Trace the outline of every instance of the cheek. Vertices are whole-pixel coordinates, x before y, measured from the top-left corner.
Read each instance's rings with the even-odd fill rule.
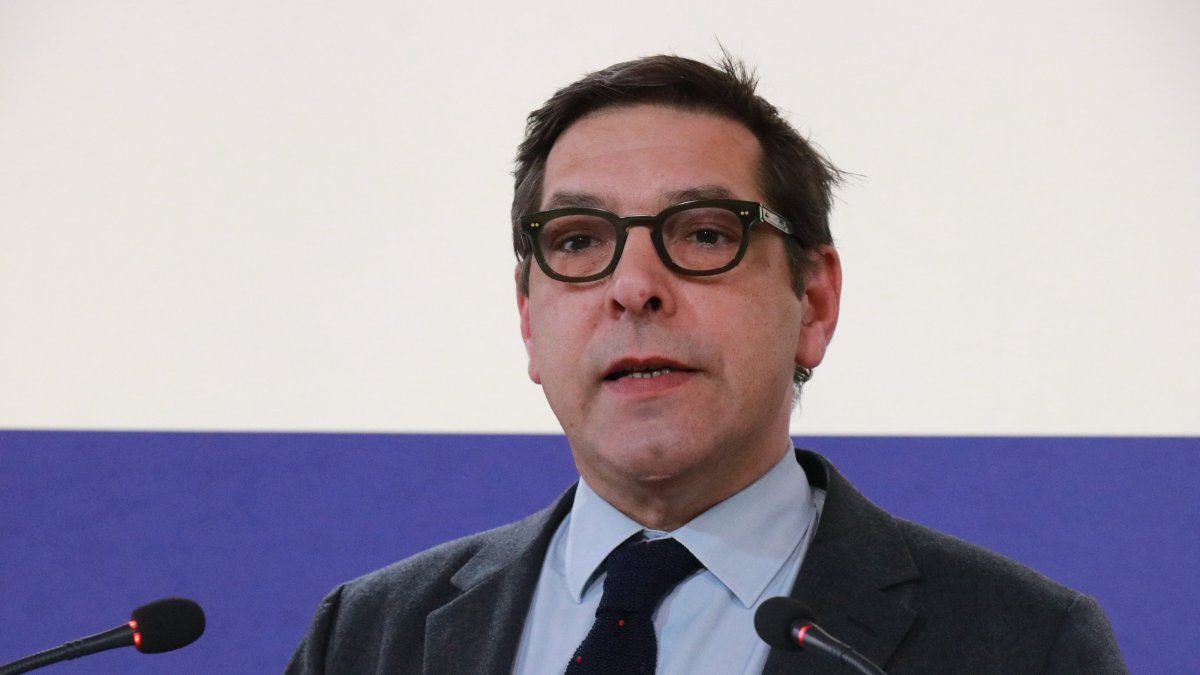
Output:
[[[530,337],[537,353],[537,360],[543,376],[578,362],[579,355],[589,333],[583,311],[573,311],[564,303],[544,302],[532,304],[530,315]]]
[[[736,349],[744,367],[760,376],[770,377],[775,373],[794,367],[796,348],[802,326],[802,309],[800,300],[789,289],[784,293],[774,293],[764,290],[761,303],[742,303],[743,311],[737,316],[741,332],[731,332],[725,338],[728,344],[738,344]],[[738,330],[739,326],[733,326],[734,331]]]

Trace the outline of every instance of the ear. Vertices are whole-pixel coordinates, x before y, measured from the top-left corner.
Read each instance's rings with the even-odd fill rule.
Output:
[[[528,355],[528,373],[531,380],[536,384],[541,384],[540,375],[537,369],[534,344],[531,334],[530,321],[530,300],[527,294],[520,290],[520,264],[518,263],[516,274],[517,285],[516,296],[520,320],[520,332]]]
[[[802,298],[802,324],[795,356],[795,364],[813,369],[822,362],[827,347],[833,336],[837,323],[839,312],[842,277],[840,258],[833,246],[824,244],[810,253],[810,260],[814,265],[806,277],[805,288]]]

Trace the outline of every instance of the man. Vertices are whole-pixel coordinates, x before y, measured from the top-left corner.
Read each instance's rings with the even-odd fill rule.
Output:
[[[746,69],[729,58],[719,68],[664,55],[619,64],[569,85],[532,114],[518,157],[513,217],[520,322],[532,380],[540,384],[567,436],[582,480],[551,507],[517,523],[438,547],[341,587],[327,596],[288,670],[293,673],[517,673],[608,672],[715,673],[847,673],[842,665],[812,653],[771,649],[753,633],[754,611],[771,596],[790,595],[809,605],[824,628],[891,673],[1124,673],[1110,628],[1094,601],[997,555],[887,515],[856,492],[821,456],[791,449],[789,419],[801,386],[824,356],[838,319],[841,267],[828,227],[831,189],[839,174],[759,96]],[[650,600],[613,606],[630,578],[679,567]],[[628,668],[606,658],[638,661]]]

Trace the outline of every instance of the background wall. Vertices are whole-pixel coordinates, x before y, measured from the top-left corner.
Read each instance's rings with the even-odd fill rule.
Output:
[[[573,476],[560,439],[523,436],[559,431],[537,387],[527,382],[517,329],[508,228],[511,158],[527,113],[560,86],[614,61],[665,51],[707,59],[723,45],[759,69],[762,93],[854,177],[840,193],[833,224],[846,269],[843,316],[832,352],[810,385],[792,431],[825,440],[868,493],[894,510],[995,547],[1095,594],[1108,606],[1128,657],[1158,673],[1198,656],[1161,646],[1196,622],[1195,602],[1170,591],[1199,560],[1196,490],[1200,395],[1198,235],[1200,6],[1179,0],[966,3],[618,2],[591,7],[537,1],[435,6],[380,2],[10,0],[0,4],[0,430],[0,567],[12,598],[0,612],[0,662],[104,626],[157,593],[210,594],[225,622],[182,658],[250,658],[246,672],[276,671],[326,588],[438,540],[527,512],[559,492]],[[988,539],[1005,525],[990,513],[1036,504],[1037,547]],[[163,512],[144,543],[89,532],[98,520],[106,533]],[[320,506],[348,501],[378,509],[351,529]],[[418,489],[460,496],[468,513],[440,514]],[[506,493],[491,492],[492,461],[520,468]],[[267,631],[256,644],[216,639],[237,624]],[[949,471],[964,486],[1012,485],[1009,491],[940,492]],[[318,498],[314,486],[339,467],[354,477]],[[1063,545],[1096,532],[1110,549]],[[180,558],[214,573],[183,575]],[[975,525],[939,520],[953,509]],[[1078,508],[1108,515],[1073,521]],[[1105,567],[1120,581],[1094,583]],[[150,569],[155,584],[133,583]]]
[[[526,383],[515,309],[508,225],[511,159],[528,111],[581,74],[623,59],[667,50],[706,59],[722,44],[760,69],[763,93],[855,178],[841,193],[834,221],[846,268],[845,309],[834,349],[815,380],[796,429],[812,433],[1200,434],[1200,362],[1189,353],[1198,342],[1200,167],[1199,7],[1189,2],[817,3],[614,2],[592,9],[547,2],[433,6],[388,2],[202,2],[8,0],[0,5],[0,309],[8,328],[0,332],[0,424],[7,426],[179,429],[554,431],[558,429],[537,388]]]
[[[4,512],[0,525],[4,602],[0,604],[0,663],[117,625],[135,607],[157,597],[183,595],[203,604],[209,626],[196,645],[161,656],[114,651],[56,667],[63,673],[279,673],[306,628],[319,599],[335,585],[443,541],[513,520],[548,505],[576,476],[565,441],[558,435],[418,435],[0,431],[6,449],[0,483]],[[1200,590],[1194,582],[1200,547],[1195,487],[1200,481],[1196,438],[863,437],[800,437],[797,444],[823,452],[865,493],[892,512],[987,546],[1097,598],[1108,614],[1132,673],[1191,673],[1199,655],[1194,635],[1200,620]]]

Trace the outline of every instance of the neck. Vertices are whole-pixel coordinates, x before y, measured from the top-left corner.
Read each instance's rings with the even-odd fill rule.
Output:
[[[756,454],[755,461],[703,471],[699,469],[679,475],[612,481],[599,476],[583,475],[592,489],[619,511],[645,528],[669,532],[679,528],[714,506],[744,489],[767,473],[791,447],[789,439],[776,452]],[[738,453],[728,453],[736,457]]]

